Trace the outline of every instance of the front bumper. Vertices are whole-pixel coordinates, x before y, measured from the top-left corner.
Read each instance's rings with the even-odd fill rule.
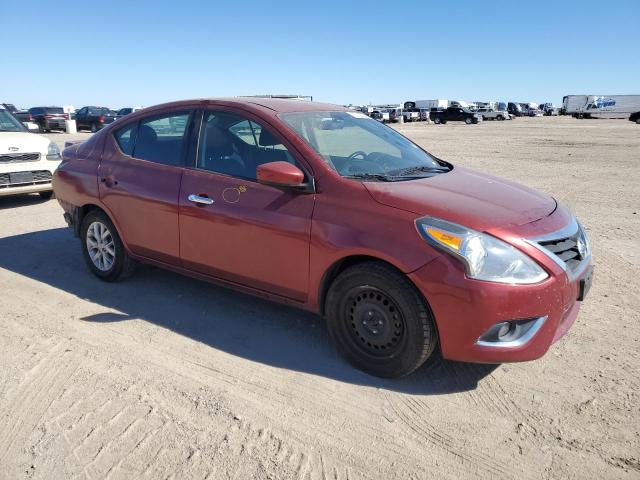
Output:
[[[0,197],[12,195],[27,194],[32,193],[43,192],[52,190],[52,182],[42,183],[25,185],[17,186],[12,186],[4,188],[0,188]]]
[[[577,300],[580,281],[585,274],[570,281],[565,273],[559,276],[551,275],[547,280],[535,285],[510,285],[478,281],[467,278],[461,263],[448,255],[444,255],[409,275],[411,279],[428,300],[437,324],[443,357],[452,360],[485,363],[498,363],[534,360],[544,355],[553,343],[567,332],[577,317],[581,305]],[[511,347],[489,346],[478,344],[478,339],[492,326],[500,321],[547,317],[532,338],[522,345]]]
[[[559,207],[554,214],[539,221],[520,227],[519,231],[511,233],[510,243],[520,247],[545,268],[550,277],[539,283],[531,285],[511,285],[474,280],[467,277],[462,263],[446,253],[419,269],[408,275],[427,300],[432,310],[438,331],[443,357],[454,360],[484,363],[496,363],[534,360],[545,354],[552,344],[565,334],[576,320],[581,303],[578,299],[584,289],[585,283],[589,284],[593,269],[590,255],[586,258],[576,274],[569,273],[560,266],[561,262],[522,239],[558,232],[571,218],[566,209]],[[545,318],[533,335],[524,342],[511,345],[488,345],[478,341],[489,328],[500,322]],[[504,238],[509,235],[497,235]]]

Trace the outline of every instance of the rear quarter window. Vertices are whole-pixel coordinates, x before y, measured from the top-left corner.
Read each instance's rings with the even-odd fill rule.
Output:
[[[131,156],[133,151],[135,136],[135,129],[137,124],[133,124],[127,125],[115,131],[114,136],[117,143],[121,151],[125,154]]]

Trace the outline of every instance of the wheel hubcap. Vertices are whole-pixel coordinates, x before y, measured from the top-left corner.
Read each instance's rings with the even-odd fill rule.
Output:
[[[359,289],[350,296],[346,304],[349,327],[348,329],[353,342],[361,349],[370,355],[377,356],[387,356],[393,353],[399,346],[405,330],[404,325],[404,320],[400,311],[394,301],[382,291],[372,287],[364,287]]]
[[[101,222],[95,221],[89,225],[86,236],[86,244],[89,256],[96,268],[102,271],[107,271],[111,269],[115,261],[115,246],[113,237],[108,227]]]

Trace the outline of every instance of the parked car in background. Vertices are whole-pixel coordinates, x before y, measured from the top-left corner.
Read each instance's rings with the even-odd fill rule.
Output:
[[[402,114],[404,122],[411,122],[424,120],[421,114],[420,109],[416,107],[416,102],[412,101],[408,101],[403,103]]]
[[[30,116],[30,121],[36,124],[40,133],[47,132],[54,130],[59,131],[66,131],[65,121],[69,119],[69,115],[65,113],[62,107],[34,107],[29,109],[28,112]]]
[[[76,125],[78,131],[83,130],[91,130],[91,132],[96,132],[105,126],[115,121],[117,117],[116,113],[105,107],[87,106],[78,110],[75,115]]]
[[[556,107],[551,103],[543,103],[539,105],[540,110],[542,111],[545,116],[555,116],[559,114],[559,109]]]
[[[506,112],[501,111],[497,111],[492,108],[486,107],[481,107],[476,110],[476,113],[481,115],[484,120],[497,120],[501,121],[505,120],[510,119],[510,115]]]
[[[411,122],[420,121],[420,112],[419,110],[414,108],[415,109],[403,109],[402,114],[404,122]]]
[[[432,111],[430,115],[432,121],[437,124],[445,124],[450,121],[462,121],[468,124],[476,124],[480,121],[482,121],[482,115],[461,107],[448,107],[447,109],[439,111]]]
[[[634,123],[640,124],[640,111],[633,113],[629,116],[629,121],[636,122]]]
[[[507,112],[516,117],[526,116],[525,115],[522,108],[520,104],[515,102],[508,102],[507,107]]]
[[[125,107],[120,109],[116,112],[117,119],[118,118],[119,118],[130,114],[136,111],[141,109],[143,107]]]
[[[371,113],[371,118],[383,123],[389,123],[390,119],[390,115],[388,111],[377,110],[373,110]]]
[[[42,198],[50,198],[52,194],[52,176],[61,160],[60,151],[55,143],[44,137],[29,132],[4,106],[0,105],[0,196],[31,193],[39,193]]]
[[[549,195],[438,159],[394,130],[338,105],[270,99],[214,99],[175,102],[146,109],[108,126],[84,142],[65,149],[63,162],[54,175],[54,188],[67,223],[80,239],[80,252],[89,270],[102,281],[114,281],[132,274],[137,261],[157,265],[315,312],[326,317],[329,332],[347,359],[368,374],[397,378],[415,371],[437,351],[446,359],[487,363],[533,360],[542,356],[573,324],[592,283],[593,269],[587,235],[572,213]],[[109,288],[115,294],[127,286]]]

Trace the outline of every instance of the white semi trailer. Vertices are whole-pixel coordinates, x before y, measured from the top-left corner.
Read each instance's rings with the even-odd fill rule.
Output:
[[[446,109],[449,105],[449,101],[445,99],[437,99],[433,100],[415,100],[415,108],[422,109]]]
[[[571,115],[577,118],[628,118],[632,113],[640,111],[640,95],[568,95],[563,98],[563,103],[562,108],[564,114]]]

